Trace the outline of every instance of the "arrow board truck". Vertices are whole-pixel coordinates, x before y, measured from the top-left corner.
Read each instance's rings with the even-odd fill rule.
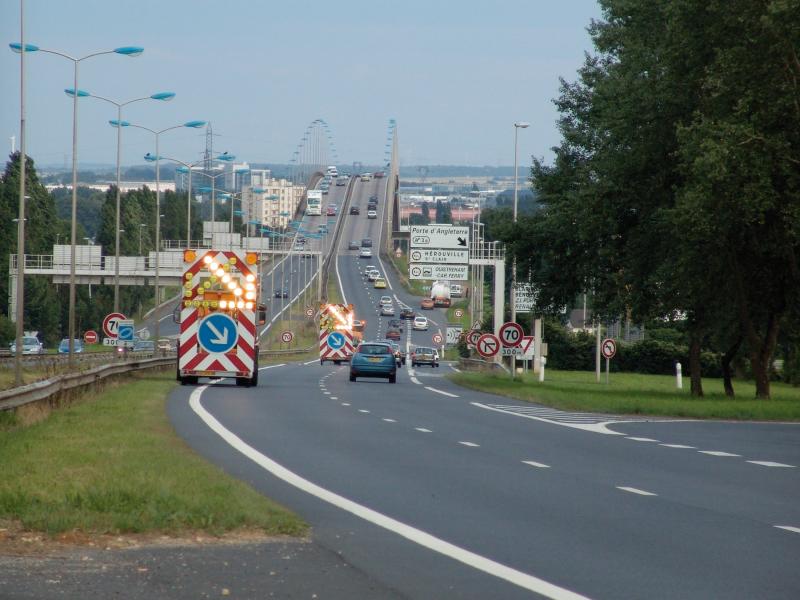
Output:
[[[186,250],[183,254],[185,268],[183,278],[183,296],[175,317],[180,324],[177,365],[177,379],[183,384],[197,384],[199,377],[235,378],[237,385],[250,387],[258,383],[258,325],[264,324],[266,317],[265,307],[259,303],[258,257],[256,253],[237,250]]]
[[[307,201],[305,214],[309,216],[322,216],[322,190],[307,190]]]
[[[353,332],[354,313],[352,304],[321,304],[320,309],[320,321],[319,340],[320,364],[330,361],[336,364],[349,361],[354,353]]]

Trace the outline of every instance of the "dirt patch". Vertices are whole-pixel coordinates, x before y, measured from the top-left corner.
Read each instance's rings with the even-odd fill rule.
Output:
[[[77,548],[90,548],[98,550],[117,550],[156,547],[183,547],[293,541],[306,543],[307,539],[268,535],[259,530],[249,529],[241,529],[215,536],[203,531],[188,531],[177,534],[166,534],[159,532],[136,534],[118,534],[90,533],[79,531],[70,531],[51,536],[41,532],[34,532],[26,530],[17,523],[0,522],[0,556],[46,556]]]

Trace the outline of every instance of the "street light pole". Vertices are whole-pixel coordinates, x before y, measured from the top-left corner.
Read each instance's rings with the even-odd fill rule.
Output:
[[[22,386],[22,361],[24,329],[24,304],[25,230],[26,147],[25,136],[25,54],[24,31],[24,1],[20,0],[20,139],[20,168],[19,207],[17,242],[16,330],[15,335],[16,339],[14,368],[15,372],[15,386]]]
[[[109,121],[109,124],[117,129],[116,183],[116,201],[115,214],[117,234],[115,236],[115,264],[114,287],[114,312],[119,312],[119,272],[120,250],[120,237],[119,233],[121,221],[121,130],[130,124],[122,120],[122,107],[132,103],[150,99],[154,100],[169,101],[175,97],[175,93],[169,92],[162,92],[148,96],[134,99],[124,102],[119,102],[94,94],[86,94],[89,96],[109,103],[117,107],[117,119]]]
[[[76,286],[76,258],[77,218],[77,133],[78,97],[89,95],[79,90],[78,85],[78,70],[80,62],[92,57],[108,54],[119,54],[132,57],[138,56],[143,52],[143,48],[130,46],[92,53],[79,58],[58,51],[42,49],[35,45],[21,43],[10,43],[10,48],[17,53],[38,51],[63,57],[73,62],[74,68],[73,94],[67,93],[73,97],[73,134],[72,175],[71,239],[70,281],[69,304],[69,333],[68,346],[69,350],[68,365],[71,370],[74,366],[75,310]]]
[[[514,122],[515,131],[514,154],[514,191],[513,214],[513,221],[516,226],[518,211],[518,135],[519,129],[523,129],[529,127],[529,123],[525,122]],[[515,253],[513,257],[512,266],[512,282],[510,294],[511,318],[511,322],[516,322],[516,306],[515,297],[517,282],[517,258]],[[511,363],[511,374],[512,380],[515,376],[516,364],[516,359],[513,355],[510,357]]]

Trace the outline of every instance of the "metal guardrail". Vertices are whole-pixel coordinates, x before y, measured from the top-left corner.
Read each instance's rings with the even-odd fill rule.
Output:
[[[173,366],[175,357],[164,357],[114,363],[99,366],[76,373],[71,373],[50,378],[7,390],[0,391],[0,411],[14,409],[29,403],[47,400],[59,394],[91,385],[109,377],[139,370]]]

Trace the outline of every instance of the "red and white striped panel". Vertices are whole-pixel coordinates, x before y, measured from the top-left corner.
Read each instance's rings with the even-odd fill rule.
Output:
[[[179,359],[179,368],[183,371],[219,371],[230,374],[246,373],[251,374],[255,367],[255,347],[256,332],[254,311],[240,310],[237,314],[237,325],[238,338],[236,346],[230,351],[226,353],[208,353],[197,343],[197,331],[200,320],[196,318],[197,309],[183,309],[195,315],[190,334],[186,343],[181,340]],[[193,318],[191,314],[187,318]]]
[[[327,332],[321,332],[319,337],[320,351],[320,358],[327,360],[347,360],[354,352],[353,340],[351,332],[344,330],[339,332],[345,336],[345,343],[343,347],[337,350],[334,350],[328,345],[327,340],[329,333]]]

